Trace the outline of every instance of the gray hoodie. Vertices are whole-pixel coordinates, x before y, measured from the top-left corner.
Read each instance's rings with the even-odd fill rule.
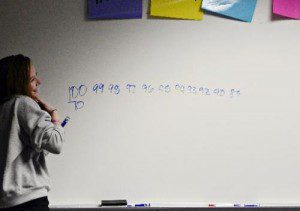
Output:
[[[16,96],[0,105],[0,208],[4,208],[13,206],[38,198],[46,196],[49,190],[50,180],[48,170],[46,165],[45,156],[48,152],[56,154],[60,154],[64,138],[64,133],[62,127],[54,125],[51,121],[51,116],[40,108],[38,104],[32,99],[26,96]]]

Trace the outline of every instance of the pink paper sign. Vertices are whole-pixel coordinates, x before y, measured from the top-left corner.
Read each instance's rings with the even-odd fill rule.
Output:
[[[295,19],[300,19],[300,0],[273,0],[273,13],[279,15]]]

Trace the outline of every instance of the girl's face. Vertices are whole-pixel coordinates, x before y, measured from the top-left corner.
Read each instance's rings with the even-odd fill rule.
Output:
[[[41,83],[40,79],[37,76],[37,74],[34,66],[32,65],[31,65],[29,73],[29,86],[28,88],[30,96],[31,97],[34,99],[36,99],[38,97],[39,93],[38,88]]]

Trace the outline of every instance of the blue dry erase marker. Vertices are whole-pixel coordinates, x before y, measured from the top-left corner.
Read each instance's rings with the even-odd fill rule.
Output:
[[[67,116],[63,121],[61,124],[62,127],[66,127],[65,126],[68,122],[70,119],[71,118]]]
[[[260,205],[258,204],[244,204],[244,207],[260,207]]]
[[[135,204],[135,207],[147,207],[151,205],[149,204],[144,203],[142,204]]]

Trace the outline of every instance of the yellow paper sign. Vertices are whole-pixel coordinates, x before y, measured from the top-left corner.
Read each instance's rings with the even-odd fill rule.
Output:
[[[201,10],[201,6],[202,0],[151,0],[151,4],[150,15],[153,16],[184,19],[201,20],[202,20],[203,16],[203,11]]]

